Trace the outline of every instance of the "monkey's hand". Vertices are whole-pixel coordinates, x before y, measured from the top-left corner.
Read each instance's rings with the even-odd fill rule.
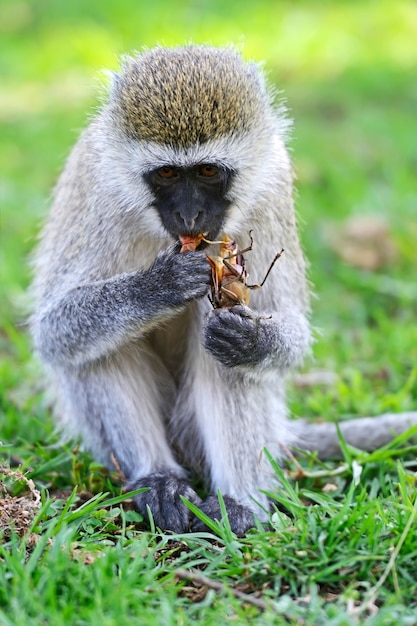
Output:
[[[146,272],[147,284],[147,292],[150,297],[150,307],[158,309],[162,303],[171,307],[177,307],[207,294],[210,280],[211,270],[204,253],[200,252],[187,252],[179,254],[174,252],[175,247],[170,248],[159,254],[150,269]],[[151,307],[153,299],[156,307]]]
[[[205,330],[205,347],[212,355],[224,365],[229,367],[258,364],[268,356],[269,348],[262,324],[263,320],[246,306],[234,306],[230,308],[222,308],[214,309],[210,315]]]
[[[248,367],[261,366],[277,366],[287,368],[301,363],[303,357],[308,348],[310,341],[310,335],[307,322],[301,314],[295,313],[277,318],[277,316],[260,315],[247,307],[238,305],[228,309],[224,308],[214,309],[209,316],[205,330],[204,345],[213,357],[228,367],[244,366]]]
[[[155,526],[164,531],[172,531],[178,533],[189,532],[192,515],[188,508],[181,501],[180,496],[184,496],[188,500],[199,506],[202,501],[189,484],[187,480],[171,472],[152,474],[130,483],[127,487],[131,490],[146,487],[150,489],[134,497],[136,509],[149,521],[149,510],[150,510]]]

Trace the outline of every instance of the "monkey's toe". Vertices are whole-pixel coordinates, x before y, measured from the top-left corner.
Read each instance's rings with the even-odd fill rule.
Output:
[[[149,524],[149,509],[155,526],[163,531],[171,531],[177,533],[190,532],[191,511],[181,502],[180,496],[184,496],[188,500],[199,506],[201,501],[199,497],[189,484],[187,480],[171,472],[151,474],[129,484],[129,489],[133,490],[147,487],[149,490],[134,497],[135,506]]]
[[[254,514],[249,508],[239,503],[230,496],[223,496],[223,498],[226,508],[230,525],[232,530],[237,536],[241,537],[245,535],[247,531],[255,525]],[[217,496],[212,495],[199,505],[200,509],[213,520],[221,520],[222,514]],[[194,518],[191,529],[195,532],[209,531],[206,525],[198,518]]]

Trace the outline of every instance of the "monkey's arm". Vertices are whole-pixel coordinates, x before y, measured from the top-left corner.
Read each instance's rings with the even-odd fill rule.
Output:
[[[158,324],[174,315],[189,302],[206,294],[209,280],[209,267],[202,253],[175,254],[171,249],[160,254],[149,270],[121,274],[110,278],[78,286],[53,299],[51,304],[41,307],[32,320],[34,343],[41,357],[51,365],[79,365],[99,358],[114,351],[131,338],[142,335]]]
[[[301,363],[311,343],[311,337],[308,322],[305,316],[296,310],[282,311],[273,315],[265,315],[259,314],[244,306],[235,306],[229,309],[215,309],[209,317],[205,331],[205,347],[212,355],[224,365],[228,367],[242,366],[277,367],[288,369]]]

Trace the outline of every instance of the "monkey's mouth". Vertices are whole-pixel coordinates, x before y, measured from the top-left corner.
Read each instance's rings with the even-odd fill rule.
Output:
[[[178,235],[180,236],[178,238],[181,245],[181,252],[190,251],[195,251],[198,249],[202,250],[212,242],[208,238],[210,232],[206,232],[195,235],[191,234]]]

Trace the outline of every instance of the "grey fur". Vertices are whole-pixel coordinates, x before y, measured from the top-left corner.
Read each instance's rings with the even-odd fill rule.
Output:
[[[190,46],[176,50],[159,49],[128,61],[116,81],[109,100],[80,138],[68,160],[55,191],[54,200],[37,255],[34,291],[37,302],[31,325],[36,350],[48,369],[57,395],[57,417],[69,437],[80,435],[99,460],[110,465],[114,453],[131,485],[151,486],[151,492],[137,499],[137,507],[145,514],[149,504],[158,527],[188,531],[190,519],[179,499],[179,494],[199,500],[186,481],[186,467],[204,476],[215,494],[219,488],[226,497],[234,530],[244,532],[255,514],[266,520],[267,498],[263,491],[273,488],[273,473],[262,455],[266,446],[278,459],[295,438],[287,418],[284,387],[287,370],[300,364],[310,345],[308,291],[303,257],[298,240],[292,195],[292,171],[284,140],[289,123],[272,104],[260,70],[230,50]],[[178,254],[173,240],[164,229],[143,174],[167,164],[185,168],[200,163],[217,163],[234,171],[223,229],[244,249],[251,229],[256,243],[245,259],[253,282],[263,275],[276,251],[286,249],[264,287],[252,293],[250,308],[213,311],[207,298],[209,267],[202,253]],[[173,94],[172,76],[167,73],[174,66],[183,87]],[[213,114],[213,101],[221,94],[221,117]],[[166,112],[165,122],[149,114],[162,106]],[[212,499],[202,508],[217,511]],[[150,71],[154,80],[143,84]],[[180,124],[172,123],[183,112]]]

